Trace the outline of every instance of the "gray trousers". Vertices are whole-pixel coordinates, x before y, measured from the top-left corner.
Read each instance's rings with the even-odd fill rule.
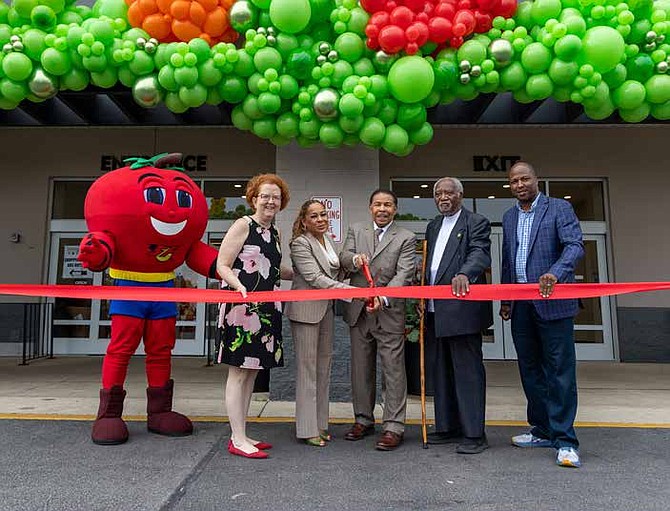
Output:
[[[296,437],[301,438],[313,438],[319,436],[319,430],[327,430],[329,417],[329,395],[334,327],[334,317],[333,308],[329,307],[321,322],[314,324],[303,323],[291,321],[292,332],[295,349],[296,361]]]
[[[404,335],[384,332],[379,326],[375,315],[363,312],[355,325],[350,328],[351,344],[351,366],[352,396],[355,420],[365,426],[374,425],[374,410],[376,398],[376,359],[378,353],[380,358],[383,382],[385,383],[383,425],[384,431],[390,431],[399,434],[403,434],[406,413],[407,391],[404,350]]]

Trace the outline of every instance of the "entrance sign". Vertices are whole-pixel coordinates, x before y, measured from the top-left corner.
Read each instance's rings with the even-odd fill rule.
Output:
[[[79,251],[79,246],[69,246],[65,245],[64,250],[62,272],[62,279],[93,279],[93,273],[89,270],[83,267],[82,263],[76,259]]]
[[[317,200],[323,204],[327,212],[329,224],[328,232],[331,237],[332,241],[339,243],[342,242],[342,197],[338,196],[313,196],[312,199]]]

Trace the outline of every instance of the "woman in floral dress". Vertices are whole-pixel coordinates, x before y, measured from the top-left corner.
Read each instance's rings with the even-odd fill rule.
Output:
[[[256,377],[259,370],[283,366],[282,331],[282,311],[280,302],[250,303],[222,304],[219,319],[219,342],[215,361],[229,365],[228,376],[225,393],[227,410],[232,433],[227,449],[233,454],[253,458],[266,458],[270,444],[251,439],[246,434],[246,420]],[[291,270],[281,268],[281,252],[279,236],[274,224],[275,215],[288,204],[289,194],[287,184],[274,174],[260,174],[251,179],[247,185],[246,198],[255,213],[235,221],[225,236],[220,248],[217,263],[217,270],[228,287],[241,293],[246,298],[248,291],[270,291],[278,289],[282,278],[289,279],[293,276]]]

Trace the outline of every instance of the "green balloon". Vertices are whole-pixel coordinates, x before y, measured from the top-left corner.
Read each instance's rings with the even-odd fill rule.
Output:
[[[618,108],[630,110],[638,108],[645,100],[646,93],[645,86],[639,82],[633,80],[629,80],[624,82],[621,86],[613,90],[612,97],[612,101]]]
[[[412,144],[419,145],[424,145],[428,143],[432,140],[433,136],[433,129],[431,123],[425,122],[422,126],[409,133],[409,139]]]
[[[582,48],[581,57],[584,63],[592,65],[595,70],[601,73],[605,73],[614,69],[621,60],[624,55],[625,45],[625,41],[619,32],[613,28],[605,26],[597,26],[587,30],[585,35],[582,40]]]
[[[310,20],[311,14],[311,7],[308,0],[272,0],[269,7],[269,14],[271,22],[278,29],[283,32],[294,34],[299,32],[306,28]]]
[[[245,99],[248,92],[245,81],[241,78],[233,75],[231,75],[222,79],[218,87],[219,92],[223,100],[229,103],[238,103]]]
[[[125,86],[129,88],[133,87],[138,77],[130,71],[127,65],[123,65],[117,69],[119,82]]]
[[[572,9],[564,9],[559,18],[559,21],[565,25],[568,34],[574,35],[580,38],[583,37],[586,31],[586,22],[579,11]],[[571,12],[575,10],[575,13]]]
[[[662,104],[657,104],[651,105],[651,115],[659,120],[670,120],[670,101],[667,102]]]
[[[308,0],[311,8],[311,24],[321,23],[329,21],[330,15],[332,11],[335,7],[335,2],[332,0]]]
[[[253,120],[261,119],[264,115],[262,111],[260,110],[257,97],[253,95],[249,95],[243,100],[242,107],[244,112],[246,116]]]
[[[13,52],[6,55],[2,61],[2,70],[9,79],[18,82],[23,81],[29,77],[33,70],[33,64],[29,57],[22,53],[17,52]]]
[[[307,78],[311,75],[311,71],[313,67],[313,58],[309,51],[301,48],[290,53],[286,61],[286,71],[292,76],[297,79],[302,80]],[[338,61],[337,64],[343,61]]]
[[[188,47],[190,52],[195,54],[197,59],[198,64],[202,64],[211,57],[211,49],[208,43],[202,39],[198,38],[194,38],[188,42]]]
[[[53,75],[60,76],[71,70],[71,62],[68,54],[57,50],[54,48],[47,48],[41,55],[40,61],[44,70]]]
[[[568,34],[557,41],[554,46],[554,51],[559,58],[565,61],[571,61],[577,58],[582,47],[582,40],[577,36],[572,34]]]
[[[40,60],[41,54],[45,50],[46,46],[44,39],[46,33],[38,29],[28,29],[22,36],[22,42],[24,46],[24,53],[33,60],[36,61]],[[4,41],[2,35],[0,35],[0,41]]]
[[[394,153],[399,153],[405,150],[409,142],[409,137],[407,132],[403,128],[396,124],[393,124],[387,127],[382,146],[387,152]]]
[[[355,33],[363,37],[365,36],[365,29],[369,20],[370,16],[366,11],[359,7],[355,7],[355,8],[351,10],[351,16],[347,24],[348,31]]]
[[[298,119],[295,115],[290,112],[285,112],[278,117],[276,123],[276,130],[278,134],[284,137],[289,138],[294,138],[298,136],[299,132],[299,123]]]
[[[342,116],[338,118],[338,123],[343,132],[350,134],[357,133],[362,127],[365,121],[365,117],[362,115],[354,117],[346,117]]]
[[[280,32],[276,36],[276,41],[275,48],[279,51],[281,55],[284,60],[290,55],[290,53],[299,48],[298,39],[293,35]]]
[[[113,19],[120,18],[127,19],[127,13],[128,7],[124,0],[97,0],[93,8],[93,13],[97,16],[103,15]]]
[[[14,103],[19,103],[26,98],[29,92],[28,88],[24,82],[18,83],[13,81],[8,78],[3,78],[0,82],[0,96],[4,97],[7,100]]]
[[[268,92],[264,92],[259,95],[258,100],[258,104],[259,110],[265,114],[273,114],[280,110],[281,104],[281,99],[278,95]]]
[[[334,148],[341,146],[344,138],[344,134],[338,125],[332,122],[328,123],[324,123],[321,127],[319,131],[319,138],[323,144],[327,147]]]
[[[247,86],[251,94],[258,96],[262,92],[258,85],[260,80],[264,80],[263,75],[259,73],[255,73],[251,75],[247,81]]]
[[[162,87],[168,91],[175,92],[179,90],[179,84],[175,81],[174,70],[170,66],[166,66],[161,68],[158,74],[157,78],[159,83]]]
[[[286,138],[278,134],[277,134],[270,138],[270,142],[275,145],[278,146],[282,146],[290,144],[291,140],[292,139]]]
[[[392,95],[398,100],[407,103],[412,103],[424,100],[430,93],[433,87],[435,77],[433,69],[430,63],[422,57],[416,56],[407,56],[399,59],[392,66],[388,76],[389,89]]]
[[[501,84],[504,90],[511,91],[515,91],[521,89],[524,85],[527,79],[526,73],[520,62],[514,62],[500,71]]]
[[[254,121],[252,127],[252,132],[257,136],[263,139],[270,139],[276,135],[276,127],[274,119],[270,118],[265,118]]]
[[[25,19],[29,19],[33,8],[38,5],[38,0],[14,0],[12,3],[12,7],[16,10],[17,15]]]
[[[626,67],[622,64],[618,64],[615,68],[602,76],[603,80],[612,90],[615,89],[623,84],[627,77],[628,73]]]
[[[577,75],[579,70],[579,65],[575,62],[566,62],[557,58],[552,61],[548,71],[548,74],[551,79],[556,85],[563,86],[571,84],[574,79]]]
[[[272,0],[251,0],[254,5],[260,9],[266,10],[270,7],[271,1]]]
[[[299,121],[299,130],[302,136],[307,138],[316,140],[318,137],[321,124],[316,118],[306,121]]]
[[[628,59],[625,64],[627,72],[627,78],[630,79],[645,82],[654,74],[655,68],[655,64],[650,55],[645,53],[640,53],[632,58]]]
[[[239,105],[232,109],[231,116],[231,120],[234,126],[238,129],[244,131],[250,131],[253,125],[252,120],[245,114],[241,105]]]
[[[398,125],[409,132],[419,129],[426,123],[427,117],[427,112],[425,107],[420,104],[413,104],[409,105],[405,104],[401,104],[398,109],[397,120]]]
[[[584,113],[590,118],[596,120],[603,120],[611,116],[614,112],[615,108],[611,101],[607,98],[604,102],[595,104],[588,104],[585,100],[584,105]]]
[[[545,46],[538,42],[529,44],[522,52],[521,57],[521,63],[526,71],[532,74],[541,73],[548,69],[552,60],[552,55],[550,50]]]
[[[550,19],[558,17],[563,7],[560,0],[536,0],[532,2],[530,13],[533,22],[540,26],[545,24]]]
[[[359,76],[372,76],[376,71],[374,66],[371,60],[365,57],[357,60],[353,65],[353,69],[355,74]]]
[[[348,62],[353,63],[359,60],[363,55],[365,48],[365,44],[360,36],[351,32],[346,32],[337,37],[334,44],[334,48],[339,54],[340,58]],[[371,61],[370,64],[372,66]]]
[[[279,77],[280,88],[279,95],[282,99],[289,99],[293,98],[297,96],[299,91],[299,85],[296,79],[291,76],[287,74],[284,74]]]
[[[110,67],[103,70],[105,71],[99,73],[95,72],[91,72],[91,83],[99,87],[104,88],[110,88],[114,86],[118,80],[118,74],[116,69]]]
[[[206,87],[213,87],[218,84],[221,80],[223,76],[222,72],[215,66],[212,59],[208,59],[200,65],[198,67],[198,72],[200,83]]]
[[[651,103],[658,104],[662,104],[670,100],[670,77],[666,74],[653,75],[645,84],[646,94],[646,100]]]
[[[651,111],[648,103],[644,103],[637,108],[632,110],[620,109],[619,114],[623,120],[627,121],[625,122],[637,123],[642,121],[648,117]]]
[[[84,71],[80,69],[73,68],[61,76],[61,87],[66,90],[79,91],[84,90],[88,86],[89,82],[89,75]]]
[[[360,131],[360,138],[363,143],[374,148],[380,147],[385,138],[386,128],[384,124],[380,119],[373,117],[366,119]]]
[[[183,66],[185,67],[179,67],[174,70],[174,77],[177,84],[181,86],[187,87],[191,87],[195,85],[198,81],[198,73],[197,68],[193,67]]]
[[[529,77],[526,83],[526,91],[529,97],[534,100],[540,100],[545,99],[551,96],[553,92],[553,82],[547,74],[543,73],[541,74],[533,75]]]
[[[458,60],[461,61],[466,60],[472,65],[480,65],[487,57],[487,47],[477,40],[467,40],[458,50]]]
[[[377,116],[385,125],[389,125],[395,122],[397,116],[398,108],[398,103],[394,99],[388,98],[384,98],[379,103],[380,106],[378,111]]]
[[[235,63],[233,69],[234,73],[242,77],[248,77],[252,75],[256,70],[253,59],[244,49],[237,50],[238,59]]]
[[[189,108],[196,108],[204,104],[207,98],[207,89],[197,82],[193,87],[180,87],[178,94],[181,101]]]
[[[333,73],[330,78],[331,78],[332,85],[338,88],[341,88],[346,78],[354,74],[354,70],[351,64],[344,60],[337,60],[333,65]]]
[[[352,93],[345,93],[341,98],[339,102],[339,109],[342,114],[347,117],[356,117],[362,114],[364,107],[364,103],[359,99]]]
[[[268,69],[274,69],[278,70],[281,69],[282,61],[281,53],[272,47],[264,47],[257,51],[253,58],[254,65],[259,72],[263,73]]]
[[[515,16],[518,26],[522,26],[529,29],[533,26],[533,21],[531,16],[532,2],[520,2],[517,6]]]

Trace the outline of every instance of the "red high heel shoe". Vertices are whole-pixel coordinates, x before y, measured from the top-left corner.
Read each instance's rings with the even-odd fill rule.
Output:
[[[260,441],[253,445],[260,450],[267,450],[272,448],[273,447],[272,444]]]
[[[229,453],[235,455],[247,458],[259,459],[263,459],[268,458],[269,455],[265,452],[261,450],[251,453],[247,453],[238,448],[234,446],[233,441],[229,439],[228,448]]]

